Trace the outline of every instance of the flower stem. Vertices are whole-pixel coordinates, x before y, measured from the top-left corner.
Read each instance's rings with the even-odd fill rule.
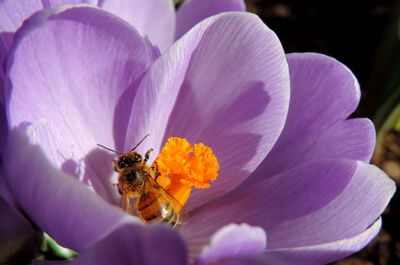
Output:
[[[52,257],[53,256],[62,260],[69,260],[74,258],[77,254],[76,252],[72,250],[61,246],[53,239],[48,235],[44,232],[44,237],[43,244],[44,252],[50,252]]]

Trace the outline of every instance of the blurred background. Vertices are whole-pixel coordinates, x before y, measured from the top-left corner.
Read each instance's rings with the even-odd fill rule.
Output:
[[[258,14],[269,27],[276,32],[281,41],[286,52],[317,52],[329,55],[344,63],[351,69],[358,79],[362,90],[362,96],[359,108],[352,116],[357,117],[367,117],[374,121],[378,134],[377,147],[372,162],[381,168],[399,184],[400,180],[400,31],[400,1],[394,0],[367,0],[305,1],[283,0],[246,0],[247,11]],[[332,264],[337,265],[400,265],[400,198],[397,192],[383,216],[383,228],[378,237],[359,253]]]

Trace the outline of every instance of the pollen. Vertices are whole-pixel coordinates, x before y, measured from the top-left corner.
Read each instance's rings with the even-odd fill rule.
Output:
[[[219,165],[216,157],[211,148],[201,143],[194,144],[193,146],[185,139],[177,137],[171,137],[164,146],[155,161],[157,163],[158,169],[161,175],[157,178],[157,182],[175,198],[179,202],[184,205],[188,199],[191,191],[193,187],[201,189],[210,187],[210,182],[214,181],[218,175]]]

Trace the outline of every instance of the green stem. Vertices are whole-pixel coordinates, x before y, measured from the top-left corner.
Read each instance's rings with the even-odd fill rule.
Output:
[[[48,249],[48,251],[52,252],[54,255],[62,259],[66,260],[73,259],[77,254],[76,252],[67,248],[65,248],[61,246],[53,239],[48,235],[45,232],[44,237],[44,241]]]
[[[385,121],[388,120],[387,116],[391,115],[390,111],[394,109],[400,100],[400,86],[398,86],[394,93],[388,97],[386,101],[381,107],[375,116],[373,120],[377,130],[383,126],[384,126]]]
[[[383,125],[378,132],[377,141],[377,146],[381,144],[382,143],[387,132],[391,130],[391,129],[400,130],[400,104],[398,104],[395,109],[394,109],[386,120],[387,121],[384,121]]]

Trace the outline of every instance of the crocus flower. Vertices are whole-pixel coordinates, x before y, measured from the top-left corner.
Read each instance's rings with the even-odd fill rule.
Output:
[[[244,3],[240,0],[223,0],[215,1],[203,0],[185,1],[176,13],[171,0],[154,0],[142,1],[138,0],[120,1],[61,0],[57,1],[37,1],[27,0],[15,1],[5,0],[0,3],[0,64],[3,65],[11,48],[15,32],[29,16],[40,9],[64,5],[71,5],[84,4],[99,7],[120,17],[126,21],[161,50],[165,50],[173,42],[174,38],[179,37],[199,21],[208,16],[226,11],[244,11]],[[13,208],[14,200],[5,187],[2,176],[0,182],[0,194],[2,222],[0,226],[1,235],[0,244],[2,246],[0,251],[1,261],[23,263],[25,259],[33,255],[36,248],[31,239],[37,235],[35,230],[26,219]],[[1,103],[0,110],[0,152],[2,156],[8,131],[3,104]],[[0,86],[1,94],[0,101],[3,103],[4,72],[4,67],[0,67]],[[20,248],[24,248],[22,253],[18,252]],[[20,257],[23,253],[25,257]],[[5,202],[1,197],[5,198]]]
[[[256,16],[248,13],[226,13],[206,19],[185,34],[163,53],[124,21],[104,10],[88,7],[65,7],[39,11],[17,31],[7,65],[6,107],[9,126],[14,129],[9,138],[4,157],[5,181],[18,206],[36,225],[64,246],[78,251],[80,255],[71,264],[249,264],[323,264],[350,254],[367,244],[377,233],[381,225],[380,215],[394,191],[394,183],[381,171],[368,163],[374,146],[374,130],[370,121],[363,119],[346,120],[358,104],[360,94],[356,79],[346,67],[332,58],[317,54],[297,54],[285,55],[278,39]],[[203,143],[211,148],[218,159],[219,175],[209,189],[192,191],[185,206],[189,213],[189,220],[176,231],[161,225],[148,226],[119,209],[119,196],[112,180],[112,154],[97,147],[99,143],[121,152],[127,152],[145,135],[150,134],[149,138],[135,150],[143,154],[151,147],[153,160],[169,137],[187,138],[191,143]]]

